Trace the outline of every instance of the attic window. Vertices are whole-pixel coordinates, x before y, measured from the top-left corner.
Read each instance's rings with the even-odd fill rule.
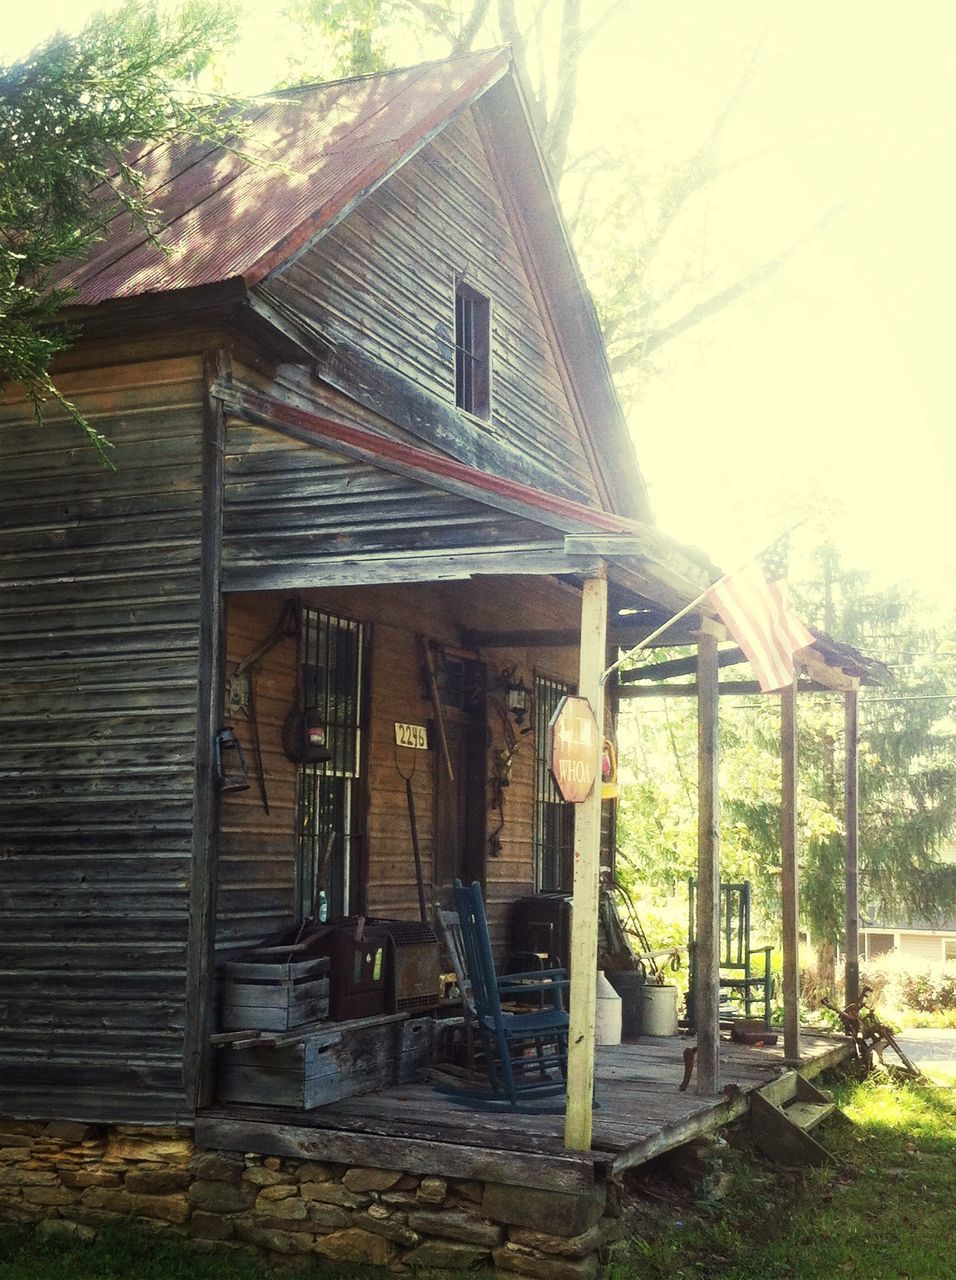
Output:
[[[456,403],[458,407],[477,417],[487,419],[490,414],[490,303],[488,298],[459,280],[456,287],[455,353]]]

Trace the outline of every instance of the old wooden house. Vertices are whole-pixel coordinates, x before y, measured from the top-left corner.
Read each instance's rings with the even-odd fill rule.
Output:
[[[59,363],[57,385],[114,444],[115,470],[106,469],[65,418],[34,427],[26,400],[9,394],[0,410],[3,497],[0,816],[0,1112],[33,1134],[39,1121],[191,1126],[217,1104],[217,964],[241,947],[317,915],[418,920],[413,824],[430,908],[456,877],[482,882],[496,946],[507,948],[509,905],[535,891],[571,889],[570,816],[549,780],[545,727],[560,696],[578,683],[583,583],[606,581],[610,604],[608,657],[695,598],[715,571],[655,530],[596,324],[506,50],[406,70],[280,93],[251,110],[248,142],[265,163],[204,145],[146,149],[140,160],[165,225],[163,257],[121,218],[87,261],[64,268],[81,336]],[[207,1119],[206,1145],[528,1185],[592,1197],[607,1171],[592,1151],[575,1161],[535,1138],[519,1158],[514,1141],[488,1130],[470,1155],[449,1138],[439,1165],[426,1116],[385,1130],[357,1119],[346,1144]],[[292,759],[282,736],[309,711],[325,736],[323,762]],[[637,1124],[612,1150],[645,1140],[650,1130]],[[231,789],[241,746],[249,787]]]

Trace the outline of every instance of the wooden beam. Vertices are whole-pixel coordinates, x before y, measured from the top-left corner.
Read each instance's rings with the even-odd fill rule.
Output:
[[[600,741],[595,743],[597,778],[589,796],[575,807],[570,1013],[565,1149],[585,1151],[591,1149],[594,1072],[601,824]],[[607,612],[607,580],[603,575],[586,579],[583,590],[578,693],[589,700],[599,727],[604,724],[604,687],[601,680],[605,667]]]
[[[209,1102],[212,1092],[212,1065],[209,1041],[215,1014],[215,974],[214,957],[217,870],[216,859],[220,791],[215,776],[214,739],[222,721],[222,661],[223,635],[220,578],[222,542],[223,460],[225,420],[219,401],[212,395],[212,385],[228,371],[229,357],[224,351],[207,351],[204,355],[203,442],[203,491],[201,545],[199,649],[194,795],[183,1070],[187,1103],[192,1111]]]
[[[619,678],[622,683],[629,683],[641,681],[660,680],[687,675],[696,675],[698,666],[698,658],[695,653],[684,657],[621,671]],[[735,646],[728,649],[717,651],[717,664],[719,668],[738,665],[748,660],[739,647]]]
[[[474,629],[466,632],[463,638],[463,647],[477,649],[514,648],[579,648],[581,631],[577,628],[564,629],[534,629],[495,631]],[[608,626],[608,640],[611,645],[624,649],[634,646],[651,634],[655,628],[645,624],[630,626],[626,624]],[[661,646],[689,642],[691,633],[689,629],[684,629],[680,640],[676,640],[670,636],[661,640]]]
[[[690,698],[698,696],[698,685],[695,681],[681,684],[653,686],[625,685],[619,688],[620,699]],[[766,696],[756,681],[728,680],[719,683],[718,690],[720,696],[733,695],[737,696],[756,695]],[[833,693],[831,689],[811,681],[799,681],[798,693]]]
[[[468,1145],[466,1133],[457,1143],[312,1127],[304,1116],[301,1123],[279,1123],[270,1117],[261,1121],[214,1116],[200,1116],[194,1129],[197,1147],[259,1153],[286,1158],[331,1161],[344,1164],[407,1170],[414,1173],[424,1173],[569,1192],[587,1191],[595,1183],[593,1158],[518,1153]]]
[[[796,682],[781,692],[781,835],[782,869],[781,894],[782,900],[783,988],[784,1018],[784,1058],[787,1065],[800,1066],[799,996],[800,992],[799,948],[799,893],[797,851],[797,751]]]
[[[858,677],[848,675],[840,668],[829,665],[823,657],[813,649],[809,648],[800,652],[797,662],[814,681],[830,690],[849,692],[859,688],[861,683]]]
[[[539,549],[485,547],[465,550],[456,549],[419,554],[383,556],[379,554],[359,555],[346,559],[331,556],[282,564],[262,563],[223,564],[222,587],[224,592],[242,592],[298,590],[351,586],[394,585],[400,583],[461,580],[488,575],[495,576],[533,575],[552,576],[568,572],[568,565],[560,550],[543,543]]]
[[[701,631],[698,641],[698,854],[696,905],[696,949],[694,962],[695,1012],[698,1039],[697,1066],[697,1093],[705,1095],[717,1094],[720,1088],[719,1044],[719,814],[718,766],[719,758],[717,638]]]
[[[844,699],[845,751],[845,1004],[857,1003],[860,995],[859,934],[859,840],[858,757],[859,735],[858,712],[858,691],[846,691]]]

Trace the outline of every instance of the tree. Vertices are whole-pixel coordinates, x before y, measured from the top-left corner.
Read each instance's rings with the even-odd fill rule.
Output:
[[[58,392],[50,375],[50,360],[71,341],[71,329],[57,318],[70,295],[50,286],[53,269],[61,259],[81,257],[102,234],[119,209],[155,239],[159,223],[141,176],[126,149],[133,140],[170,141],[186,136],[223,142],[235,136],[237,104],[210,98],[195,87],[196,74],[234,30],[234,12],[220,4],[192,0],[166,16],[130,0],[119,11],[97,16],[77,35],[58,34],[21,61],[0,67],[0,266],[0,389],[17,382],[24,384],[39,421],[50,398],[67,409],[105,459],[109,445]]]

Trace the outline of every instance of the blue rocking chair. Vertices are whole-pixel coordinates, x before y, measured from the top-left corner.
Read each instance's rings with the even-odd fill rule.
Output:
[[[519,1099],[564,1092],[567,1067],[568,1017],[561,992],[569,985],[565,970],[553,969],[496,976],[481,889],[477,882],[465,887],[457,879],[454,883],[454,897],[467,976],[462,986],[462,998],[477,1024],[489,1082],[496,1097],[516,1106]],[[508,1012],[502,1009],[502,996],[509,1000],[540,999],[550,995],[551,1003],[529,1012]]]

